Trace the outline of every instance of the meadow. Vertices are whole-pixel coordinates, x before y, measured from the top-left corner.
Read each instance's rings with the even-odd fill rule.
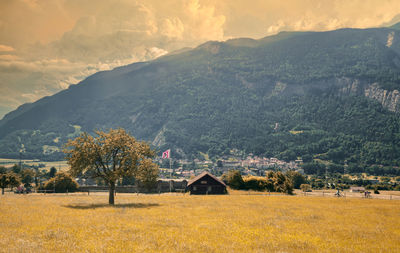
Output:
[[[320,197],[243,195],[204,196],[160,194],[153,195],[117,194],[116,205],[112,207],[107,205],[107,194],[99,193],[90,196],[81,194],[71,195],[37,195],[15,195],[10,193],[0,197],[0,252],[190,252],[400,252],[400,200],[394,200]]]
[[[51,167],[54,167],[58,170],[64,171],[69,169],[69,166],[65,160],[57,161],[50,161],[52,162],[46,161],[41,161],[33,160],[21,159],[22,163],[29,166],[39,166],[39,164],[43,164],[45,166],[40,168],[40,170],[50,170]],[[0,166],[11,167],[15,164],[19,164],[21,160],[17,159],[14,159],[0,158]]]

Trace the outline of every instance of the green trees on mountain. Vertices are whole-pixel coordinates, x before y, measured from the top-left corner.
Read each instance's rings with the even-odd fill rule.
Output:
[[[8,157],[19,157],[22,143],[25,147],[24,158],[61,159],[65,156],[59,148],[70,139],[77,137],[81,131],[92,134],[95,129],[104,130],[123,127],[139,138],[152,142],[160,150],[167,148],[179,149],[175,157],[192,159],[206,152],[212,159],[228,155],[232,149],[267,157],[275,157],[287,161],[301,159],[306,163],[305,170],[319,173],[327,163],[328,170],[339,171],[346,169],[359,172],[374,170],[388,172],[400,165],[400,118],[398,114],[389,111],[376,101],[364,97],[362,90],[347,93],[342,90],[354,82],[361,87],[377,82],[381,88],[389,90],[400,89],[400,44],[395,43],[389,48],[385,45],[390,28],[377,29],[343,29],[335,31],[317,33],[283,33],[252,42],[252,47],[238,39],[235,43],[209,42],[194,49],[178,54],[169,55],[150,62],[133,64],[107,72],[98,73],[60,93],[23,106],[6,116],[0,122],[0,153]],[[209,50],[217,47],[217,52]]]

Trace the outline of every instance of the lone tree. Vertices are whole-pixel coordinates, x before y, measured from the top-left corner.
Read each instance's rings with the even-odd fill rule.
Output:
[[[54,178],[57,172],[57,169],[55,167],[51,167],[49,173],[48,174],[49,178]]]
[[[87,133],[83,133],[78,137],[73,140],[69,140],[64,150],[68,164],[71,166],[69,173],[74,176],[83,174],[92,175],[93,178],[102,178],[109,186],[109,204],[114,205],[114,195],[116,182],[119,178],[132,176],[145,181],[147,175],[151,175],[158,174],[158,167],[153,163],[151,158],[155,156],[155,152],[151,149],[147,143],[138,141],[127,133],[124,129],[110,129],[108,133],[100,131],[95,131],[96,137],[91,136]]]
[[[0,174],[0,187],[2,190],[2,195],[4,195],[4,189],[8,187],[10,187],[12,188],[20,185],[21,183],[19,176],[12,172],[10,172],[6,174]]]
[[[0,174],[0,187],[2,190],[2,195],[4,195],[4,189],[8,187],[9,183],[9,179],[7,174]]]

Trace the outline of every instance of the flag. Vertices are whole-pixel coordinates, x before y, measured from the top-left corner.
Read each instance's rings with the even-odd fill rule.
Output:
[[[162,157],[163,159],[168,158],[170,158],[170,149],[166,150],[166,151],[162,153]]]

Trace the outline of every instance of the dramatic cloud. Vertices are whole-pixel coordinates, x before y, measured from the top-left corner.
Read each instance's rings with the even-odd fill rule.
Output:
[[[319,0],[289,0],[285,1],[271,0],[171,0],[167,1],[153,0],[86,0],[10,0],[0,2],[0,116],[26,102],[32,102],[43,96],[52,94],[80,81],[87,76],[101,70],[106,70],[137,61],[150,60],[183,47],[192,47],[209,40],[223,40],[234,37],[248,37],[259,38],[286,30],[330,30],[345,27],[365,28],[391,24],[400,20],[400,6],[396,0],[333,0],[329,1]]]
[[[15,50],[15,49],[9,46],[3,45],[0,44],[0,52],[11,52]]]

